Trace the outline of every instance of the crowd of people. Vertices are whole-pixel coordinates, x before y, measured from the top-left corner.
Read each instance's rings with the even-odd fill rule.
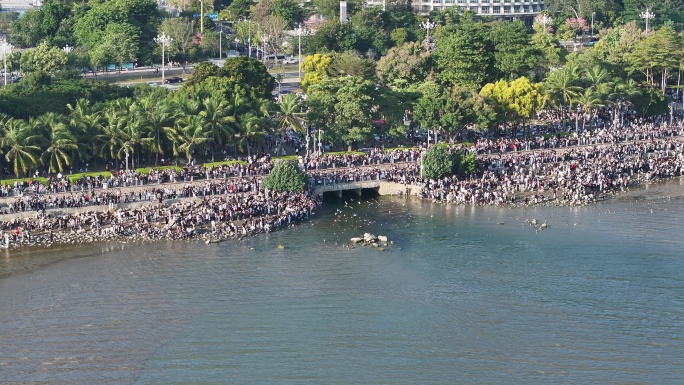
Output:
[[[223,239],[250,236],[284,227],[309,217],[321,203],[320,198],[307,191],[299,193],[280,193],[265,190],[261,184],[261,179],[253,177],[232,179],[221,181],[206,181],[199,185],[187,184],[178,188],[158,188],[138,193],[137,199],[157,200],[163,203],[165,199],[182,198],[195,198],[171,200],[159,205],[156,201],[139,207],[115,210],[91,211],[60,215],[52,215],[44,210],[37,212],[35,216],[14,219],[0,222],[0,244],[7,248],[30,244],[48,245],[55,242],[70,243],[112,239],[122,237],[150,240],[161,239],[183,239],[201,236],[208,242],[217,242]],[[121,195],[112,194],[111,199],[115,204],[121,201]],[[87,204],[87,199],[78,196],[79,204]]]
[[[479,139],[470,146],[466,144],[451,144],[447,147],[454,152],[477,153],[477,171],[472,175],[447,175],[435,180],[421,177],[420,159],[425,147],[387,151],[377,148],[355,153],[339,153],[320,156],[309,154],[298,158],[299,166],[309,174],[309,188],[301,194],[278,194],[262,188],[262,177],[270,172],[275,162],[270,156],[250,156],[243,161],[207,166],[191,164],[182,169],[168,168],[141,173],[131,170],[114,172],[109,176],[89,176],[72,184],[64,177],[53,179],[48,185],[2,186],[0,214],[32,211],[36,214],[25,219],[14,219],[0,223],[3,233],[0,243],[7,247],[36,242],[34,234],[40,233],[42,242],[53,242],[55,234],[81,234],[83,239],[108,239],[120,236],[139,236],[146,239],[171,239],[192,237],[201,234],[219,239],[267,232],[307,217],[322,203],[315,195],[316,188],[322,186],[380,180],[416,186],[422,198],[458,204],[505,205],[563,204],[576,205],[592,203],[642,182],[684,175],[684,121],[669,122],[664,119],[652,121],[630,120],[626,123],[608,119],[618,114],[606,114],[603,119],[593,116],[589,129],[562,135],[563,126],[559,124],[553,133],[536,130],[536,135],[526,138]],[[109,205],[99,210],[56,216],[51,215],[51,208],[78,208]],[[134,202],[150,203],[135,205],[119,205]],[[136,186],[133,190],[119,187]]]

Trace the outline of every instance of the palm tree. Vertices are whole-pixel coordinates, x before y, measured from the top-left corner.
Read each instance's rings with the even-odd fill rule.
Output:
[[[262,142],[268,132],[265,128],[264,119],[252,111],[251,111],[241,116],[240,123],[239,144],[241,151],[246,147],[248,156],[251,156],[249,142],[252,138],[259,142]]]
[[[212,147],[212,160],[213,162],[215,149],[217,145],[222,148],[234,132],[231,129],[230,125],[235,122],[235,116],[230,116],[228,102],[220,95],[213,95],[210,97],[203,99],[203,105],[204,109],[200,112],[200,116],[202,116],[209,131],[214,145]]]
[[[616,120],[619,114],[622,122],[624,108],[631,104],[632,97],[639,92],[638,83],[632,79],[627,79],[625,82],[618,78],[617,77],[613,83],[612,103],[618,107],[613,109],[614,113],[613,120]]]
[[[48,148],[44,152],[42,158],[43,163],[47,165],[50,172],[64,172],[64,168],[71,165],[71,153],[78,150],[78,143],[74,135],[70,132],[68,127],[64,122],[62,117],[54,113],[47,113],[39,118],[39,123],[47,130],[47,140],[49,144]]]
[[[127,116],[124,111],[113,108],[111,108],[105,111],[104,116],[105,123],[103,124],[102,131],[98,136],[102,143],[100,153],[105,159],[108,154],[110,160],[119,159],[120,153],[119,151],[123,144],[128,138],[126,132],[126,122]]]
[[[577,94],[581,92],[581,88],[577,84],[579,77],[577,68],[574,64],[551,73],[547,79],[545,85],[547,93],[549,96],[551,101],[554,105],[559,106],[562,110],[564,106],[569,106],[572,100]]]
[[[593,114],[595,108],[601,107],[605,105],[597,93],[590,88],[586,88],[584,93],[579,94],[575,97],[574,102],[581,106],[584,113],[583,118],[583,130],[586,123],[587,114]],[[576,131],[578,131],[578,118],[576,118]]]
[[[155,154],[155,165],[158,165],[158,159],[160,154],[164,154],[165,143],[168,137],[167,134],[172,127],[174,116],[172,112],[171,105],[165,100],[152,103],[145,109],[139,112],[138,118],[142,126],[147,128],[145,138],[141,139],[141,144],[150,151]]]
[[[210,140],[210,133],[203,118],[197,115],[187,115],[178,121],[170,136],[172,138],[174,150],[174,156],[183,153],[186,157],[188,164],[192,162],[192,157],[195,151],[206,145]]]
[[[291,128],[295,131],[299,132],[303,131],[301,107],[301,103],[299,99],[296,95],[291,93],[282,98],[279,104],[276,111],[277,129],[279,134],[283,134],[287,128]],[[278,149],[278,153],[280,153],[280,148],[282,144],[281,140]]]
[[[612,91],[614,88],[613,82],[610,78],[610,75],[608,71],[598,65],[596,65],[585,72],[585,80],[589,83],[589,87],[596,95],[599,98],[606,102],[610,99]]]
[[[80,98],[74,105],[66,104],[70,111],[69,124],[71,131],[77,138],[82,147],[84,142],[87,150],[83,151],[88,153],[86,159],[93,159],[95,169],[97,166],[98,148],[99,140],[98,135],[102,129],[101,118],[101,113],[93,108],[86,99]]]
[[[198,114],[200,110],[201,104],[200,100],[194,97],[192,97],[186,94],[175,94],[178,95],[173,102],[176,112],[177,119],[187,115],[194,115]]]
[[[0,151],[5,154],[5,158],[7,162],[11,163],[16,177],[28,172],[29,168],[38,166],[38,158],[37,154],[41,149],[35,144],[41,137],[41,135],[35,134],[34,130],[28,125],[26,121],[11,118],[0,121]]]

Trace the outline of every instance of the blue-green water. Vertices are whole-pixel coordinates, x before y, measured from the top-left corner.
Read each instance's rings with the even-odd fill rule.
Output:
[[[502,209],[487,207],[452,207],[391,197],[326,207],[315,219],[299,227],[244,241],[209,245],[198,243],[167,243],[87,247],[0,256],[0,383],[101,384],[394,384],[676,384],[684,379],[684,210],[683,187],[675,182],[646,189],[616,201],[583,208]],[[385,250],[344,247],[348,238],[368,232],[387,235],[395,244]],[[535,218],[550,225],[547,231],[537,232],[523,220]]]

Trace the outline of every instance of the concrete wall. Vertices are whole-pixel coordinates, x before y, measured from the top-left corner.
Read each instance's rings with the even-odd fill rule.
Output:
[[[419,187],[416,185],[405,185],[401,183],[389,182],[384,181],[380,181],[380,184],[378,190],[379,195],[397,195],[401,194],[413,196],[418,196],[419,192]]]

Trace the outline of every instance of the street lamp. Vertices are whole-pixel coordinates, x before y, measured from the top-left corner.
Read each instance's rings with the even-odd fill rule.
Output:
[[[649,20],[655,17],[655,14],[649,10],[651,9],[647,7],[646,11],[640,13],[640,17],[643,19],[645,19],[645,32],[648,32],[648,28]]]
[[[594,34],[594,20],[596,13],[597,12],[592,12],[591,17],[592,15],[591,24],[591,35],[593,38]]]
[[[174,39],[162,32],[162,34],[157,36],[154,40],[157,44],[161,44],[162,48],[162,57],[161,55],[162,63],[161,62],[162,69],[162,84],[164,83],[165,77],[165,47],[169,45],[173,40]]]
[[[537,19],[538,23],[542,24],[543,28],[543,33],[545,34],[547,31],[547,24],[549,24],[553,21],[551,17],[545,14],[540,14]]]
[[[298,37],[298,64],[299,66],[298,71],[300,82],[302,77],[301,61],[302,63],[301,52],[301,39],[302,35],[308,35],[308,32],[300,23],[296,29],[295,27],[295,32]]]
[[[251,20],[247,20],[248,24],[248,58],[251,58]]]
[[[426,44],[426,48],[431,51],[430,34],[430,30],[435,28],[436,27],[436,23],[432,22],[428,19],[428,20],[421,22],[421,28],[426,30],[426,34],[427,33],[425,42]]]
[[[1,49],[3,54],[4,72],[4,84],[6,87],[7,83],[7,54],[10,53],[14,46],[6,41],[7,40],[3,40],[2,44],[0,44],[0,51]]]
[[[320,129],[318,131],[319,134],[318,139],[319,156],[322,156],[323,152],[323,148],[321,138],[324,131]]]

